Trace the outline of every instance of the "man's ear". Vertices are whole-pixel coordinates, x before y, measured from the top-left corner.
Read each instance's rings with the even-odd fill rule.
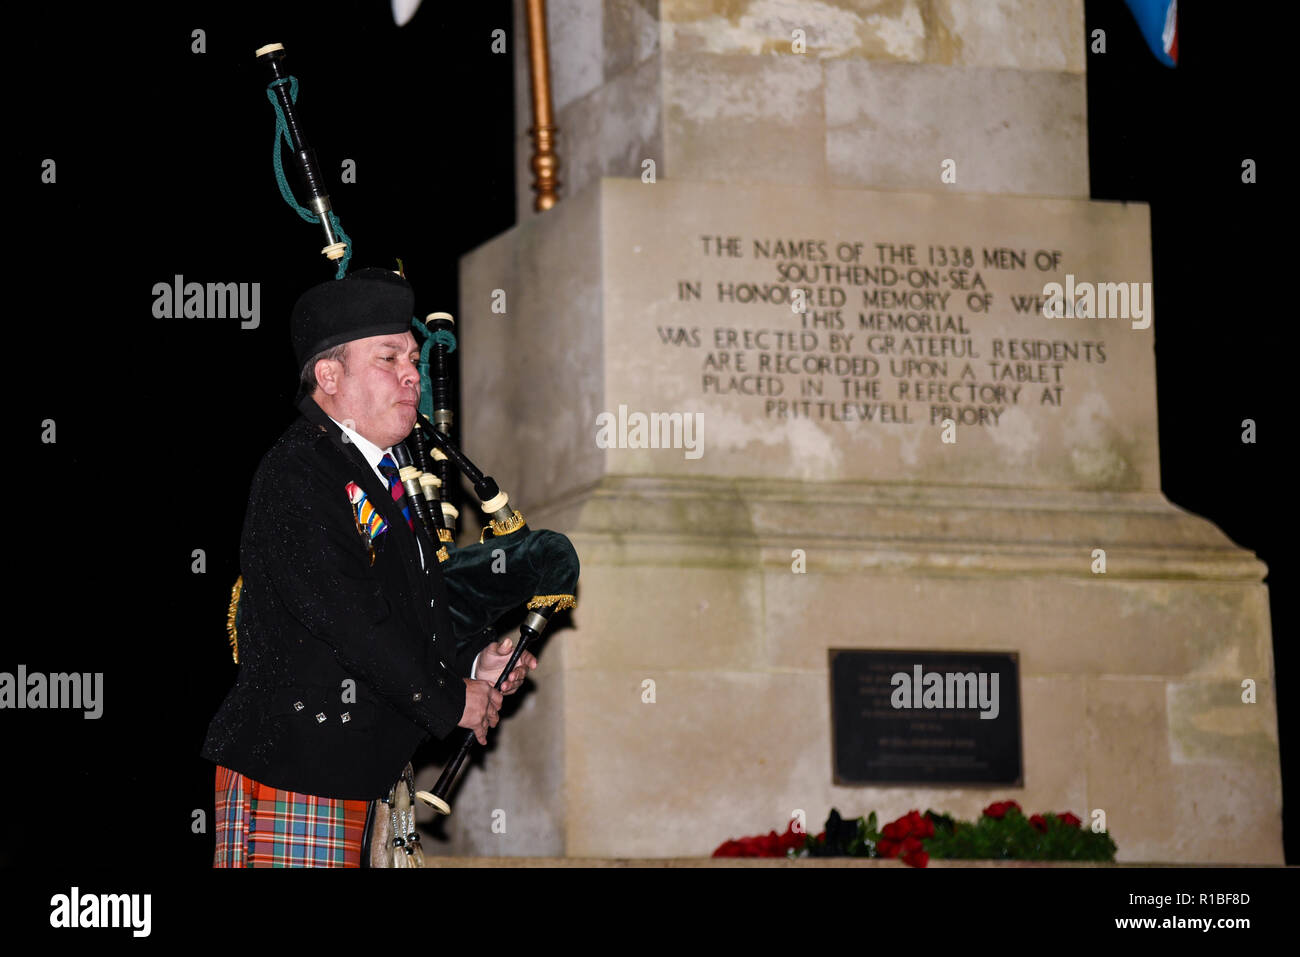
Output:
[[[339,378],[342,373],[343,363],[337,360],[325,359],[319,359],[314,366],[314,373],[319,389],[327,395],[335,395],[339,390]]]

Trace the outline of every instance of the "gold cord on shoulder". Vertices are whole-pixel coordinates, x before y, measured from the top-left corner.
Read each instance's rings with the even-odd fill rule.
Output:
[[[530,610],[554,606],[553,610],[558,612],[576,606],[575,596],[566,594],[559,595],[547,595],[535,596],[529,600],[526,607]]]
[[[449,554],[447,548],[444,546],[438,549],[436,553],[438,559],[440,563],[449,560]]]
[[[228,639],[231,646],[234,663],[238,664],[238,637],[235,623],[242,589],[242,574],[236,580],[231,591],[231,598],[228,609],[226,629],[228,634]]]

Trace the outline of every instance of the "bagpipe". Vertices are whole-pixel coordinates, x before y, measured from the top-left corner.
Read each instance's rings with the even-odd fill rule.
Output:
[[[420,344],[421,397],[415,425],[409,436],[391,449],[410,508],[439,547],[436,554],[445,583],[458,650],[495,632],[498,620],[523,605],[527,611],[512,653],[495,686],[499,691],[527,648],[541,637],[554,613],[574,606],[579,567],[576,552],[567,537],[557,532],[531,529],[500,486],[471,462],[451,438],[453,421],[450,355],[457,349],[454,318],[447,312],[433,312],[422,321],[412,318],[412,328]],[[276,112],[275,174],[283,198],[305,221],[320,225],[325,243],[321,253],[337,266],[335,279],[345,277],[353,246],[339,221],[297,111],[298,81],[285,69],[283,45],[271,44],[258,49],[254,55],[270,72],[267,94]],[[486,521],[479,543],[458,548],[455,542],[458,511],[450,499],[455,470],[471,483]],[[455,752],[431,792],[417,791],[415,796],[444,815],[451,811],[447,798],[474,743],[474,731],[464,730]],[[287,145],[309,206],[298,205],[289,186],[280,156]],[[237,582],[228,623],[234,645],[239,586]]]

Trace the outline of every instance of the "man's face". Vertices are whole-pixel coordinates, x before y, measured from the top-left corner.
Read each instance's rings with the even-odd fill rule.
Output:
[[[335,419],[346,424],[380,448],[387,448],[405,438],[414,426],[420,390],[418,367],[419,353],[413,334],[407,332],[355,340],[347,344],[346,363],[325,361],[317,364],[318,404]]]

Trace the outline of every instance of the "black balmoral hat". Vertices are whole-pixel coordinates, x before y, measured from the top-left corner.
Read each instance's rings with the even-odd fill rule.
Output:
[[[346,342],[379,335],[398,334],[410,330],[414,307],[414,293],[409,283],[394,272],[379,268],[366,268],[350,274],[344,279],[325,282],[306,291],[296,302],[291,315],[291,335],[296,361],[300,369],[312,356]]]

